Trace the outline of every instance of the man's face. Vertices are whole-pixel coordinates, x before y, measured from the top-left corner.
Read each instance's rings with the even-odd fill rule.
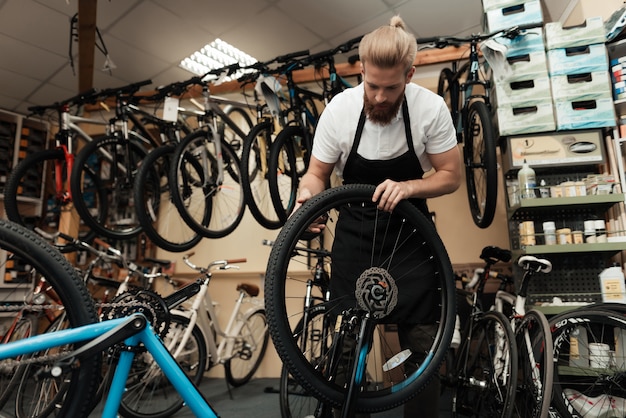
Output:
[[[410,81],[414,72],[413,66],[407,75],[405,72],[405,68],[401,65],[391,68],[381,68],[368,63],[367,68],[363,65],[362,70],[365,92],[364,96],[365,104],[364,108],[367,116],[373,122],[382,125],[387,125],[392,121],[401,105],[406,84]]]

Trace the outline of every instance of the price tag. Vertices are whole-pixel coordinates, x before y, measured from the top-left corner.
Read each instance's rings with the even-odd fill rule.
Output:
[[[167,97],[165,99],[163,113],[163,119],[167,121],[174,122],[177,120],[177,116],[179,101],[177,98]]]

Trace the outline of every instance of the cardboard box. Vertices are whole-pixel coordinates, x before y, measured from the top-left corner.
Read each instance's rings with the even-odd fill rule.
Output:
[[[540,77],[518,80],[511,80],[495,81],[495,93],[494,104],[498,106],[523,106],[532,105],[538,102],[552,101],[550,78],[546,75]]]
[[[544,51],[537,51],[526,54],[514,56],[510,56],[506,58],[506,62],[504,66],[504,74],[507,74],[501,79],[513,79],[518,80],[548,76],[548,63],[546,55]]]
[[[601,164],[605,162],[604,141],[600,128],[595,130],[587,130],[564,132],[549,132],[537,134],[523,135],[507,137],[501,144],[503,170],[507,172],[514,169],[520,169],[525,159],[533,167]]]
[[[569,27],[563,27],[561,22],[550,22],[545,24],[545,41],[547,49],[566,48],[594,44],[604,43],[606,39],[604,24],[602,16],[588,17],[583,24]]]
[[[597,72],[570,74],[566,75],[554,75],[550,77],[552,89],[552,95],[555,100],[572,98],[587,99],[593,99],[605,97],[611,94],[611,85],[609,73],[606,71],[595,71]]]
[[[609,71],[608,58],[606,48],[604,44],[592,44],[577,47],[552,49],[547,51],[548,70],[551,76],[556,75],[602,71]]]
[[[612,95],[609,93],[608,95],[594,99],[588,99],[576,97],[564,99],[555,100],[554,104],[557,126],[557,130],[570,130],[581,129],[616,126],[616,118],[614,105]]]
[[[496,119],[500,135],[515,135],[538,132],[553,131],[556,127],[552,100],[534,103],[532,106],[506,105],[497,107],[496,115]]]
[[[485,12],[497,9],[523,4],[526,0],[482,0],[483,10]]]
[[[499,8],[486,11],[486,22],[488,31],[493,32],[509,28],[518,25],[543,24],[543,17],[540,0],[533,0],[522,3]]]

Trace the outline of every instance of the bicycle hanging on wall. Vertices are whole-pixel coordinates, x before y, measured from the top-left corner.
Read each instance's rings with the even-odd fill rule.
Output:
[[[457,130],[457,141],[463,144],[463,159],[465,167],[468,200],[473,221],[479,228],[486,228],[490,226],[494,218],[497,201],[498,178],[497,147],[498,136],[492,114],[490,68],[480,54],[479,49],[484,41],[500,37],[511,39],[524,35],[526,30],[538,26],[534,25],[521,25],[486,34],[473,34],[467,37],[443,36],[417,39],[419,49],[432,48],[459,47],[467,45],[469,55],[451,63],[450,67],[443,68],[439,76],[437,91],[444,99],[449,108],[453,122]]]

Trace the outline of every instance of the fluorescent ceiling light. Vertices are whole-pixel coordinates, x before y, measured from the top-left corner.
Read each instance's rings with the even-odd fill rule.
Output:
[[[203,75],[212,70],[224,67],[232,64],[239,63],[241,67],[249,66],[258,60],[218,38],[214,41],[200,49],[181,61],[180,67],[196,75]],[[227,79],[235,79],[243,73],[239,71]]]

